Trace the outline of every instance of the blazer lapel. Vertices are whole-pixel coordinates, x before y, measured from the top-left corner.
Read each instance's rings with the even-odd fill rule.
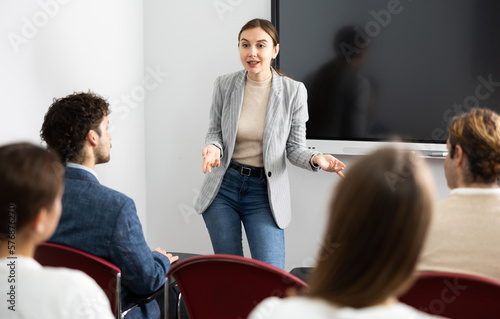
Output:
[[[273,76],[270,94],[269,98],[267,111],[266,115],[265,124],[263,139],[263,147],[264,153],[270,145],[273,134],[274,128],[275,130],[274,124],[279,114],[278,114],[281,103],[282,97],[282,83],[281,76],[276,73],[273,68]]]
[[[235,88],[230,97],[230,102],[228,105],[232,106],[228,112],[228,128],[228,135],[231,140],[229,143],[234,150],[234,144],[236,139],[237,131],[243,100],[246,74],[246,70],[243,70],[236,80],[235,83]],[[231,152],[232,155],[232,149]]]

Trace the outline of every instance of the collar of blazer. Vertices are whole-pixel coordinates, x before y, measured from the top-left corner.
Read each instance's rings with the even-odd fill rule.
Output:
[[[80,180],[97,183],[100,184],[100,182],[96,175],[93,174],[87,170],[80,168],[73,167],[65,165],[65,179],[69,179]]]
[[[283,88],[282,84],[282,80],[283,76],[280,76],[273,68],[272,71],[273,76],[271,88],[270,97],[274,94],[281,95]],[[242,89],[244,89],[245,84],[247,75],[247,71],[246,70],[242,70],[237,78],[235,82],[235,85],[237,90]]]

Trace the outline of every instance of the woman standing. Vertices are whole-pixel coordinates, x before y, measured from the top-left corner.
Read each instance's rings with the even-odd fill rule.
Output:
[[[206,147],[202,149],[204,174],[208,172],[195,206],[198,213],[202,213],[210,236],[215,253],[243,255],[241,222],[244,225],[252,257],[284,269],[284,228],[288,226],[291,216],[290,193],[285,157],[294,165],[313,171],[324,170],[337,173],[341,176],[345,165],[334,157],[311,151],[306,147],[307,95],[304,85],[285,76],[270,65],[279,53],[279,41],[276,29],[268,20],[254,19],[245,24],[239,33],[238,44],[241,62],[245,69],[231,74],[220,76],[215,82],[208,132],[206,136]]]

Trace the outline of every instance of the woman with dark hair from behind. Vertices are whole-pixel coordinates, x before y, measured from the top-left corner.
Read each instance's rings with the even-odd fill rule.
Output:
[[[4,302],[0,308],[0,318],[114,318],[107,297],[95,281],[82,272],[61,268],[43,267],[33,259],[37,245],[50,237],[56,229],[62,210],[61,200],[63,191],[63,167],[56,155],[48,152],[41,147],[26,143],[0,146],[0,277],[3,282],[0,286],[0,291]]]
[[[362,158],[355,164],[336,188],[330,208],[330,217],[317,265],[310,278],[310,289],[300,296],[281,299],[274,297],[265,300],[249,315],[250,319],[271,318],[275,319],[288,318],[437,318],[421,312],[397,301],[397,297],[412,285],[412,275],[425,239],[433,208],[433,189],[432,178],[428,169],[420,158],[414,154],[406,151],[388,148],[376,151],[368,156]]]

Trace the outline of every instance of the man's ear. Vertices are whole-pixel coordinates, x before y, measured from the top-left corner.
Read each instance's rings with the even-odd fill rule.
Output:
[[[39,236],[43,236],[46,226],[48,215],[48,210],[44,207],[42,207],[36,216],[36,217],[33,218],[31,222],[31,226],[34,232]]]
[[[465,165],[466,159],[463,149],[459,144],[456,144],[455,147],[454,157],[453,160],[455,164],[455,166],[459,167],[463,167]]]
[[[90,144],[92,146],[97,146],[98,144],[98,138],[97,140],[98,135],[97,132],[91,129],[87,134],[87,140]]]

